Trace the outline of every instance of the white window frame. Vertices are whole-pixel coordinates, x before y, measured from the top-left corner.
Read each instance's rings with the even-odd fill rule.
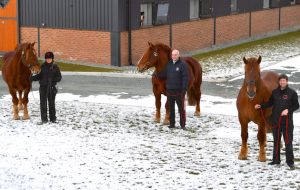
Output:
[[[296,4],[296,0],[291,0],[291,5],[295,5]]]
[[[198,19],[200,14],[199,15],[200,11],[199,13],[200,10],[199,9],[200,5],[198,4],[200,4],[199,0],[190,0],[190,19]]]
[[[157,12],[155,20],[156,23],[154,24],[158,25],[163,24],[167,24],[168,22],[169,12],[170,4],[167,2],[161,2],[163,3],[158,3],[157,6]],[[160,21],[159,23],[158,19],[159,21],[159,17],[162,17],[166,19],[167,20]]]
[[[152,24],[152,3],[144,3],[140,5],[140,12],[144,12],[144,20],[142,24],[141,23],[141,27],[144,26],[151,26]]]
[[[231,0],[231,6],[230,4],[231,8],[231,12],[237,12],[237,0]]]
[[[268,9],[270,6],[270,0],[263,0],[263,7],[264,9]]]

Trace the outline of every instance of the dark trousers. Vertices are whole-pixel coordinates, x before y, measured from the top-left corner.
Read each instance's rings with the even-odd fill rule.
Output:
[[[290,165],[290,164],[294,164],[294,158],[292,140],[293,142],[293,131],[294,127],[290,125],[289,124],[287,131],[286,128],[286,122],[284,118],[284,121],[282,121],[280,126],[273,126],[273,137],[274,141],[273,154],[273,161],[280,161],[280,147],[281,137],[283,134],[285,144],[286,152],[286,163]]]
[[[48,101],[49,109],[49,115],[50,121],[55,122],[56,120],[55,100],[56,93],[57,91],[55,86],[50,87],[46,86],[40,86],[39,90],[40,96],[40,102],[41,120],[45,122],[49,121],[48,120],[47,113],[47,103]]]
[[[175,101],[176,103],[179,111],[180,117],[180,125],[181,127],[185,127],[186,121],[186,117],[185,104],[184,106],[185,100],[185,96],[183,95],[178,95],[174,96],[168,96],[168,101],[170,109],[170,126],[175,126]]]

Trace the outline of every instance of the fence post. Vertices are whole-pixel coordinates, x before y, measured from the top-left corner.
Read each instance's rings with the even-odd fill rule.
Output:
[[[279,24],[278,29],[281,30],[281,7],[279,7],[279,19],[278,17],[279,21]]]
[[[252,33],[252,13],[250,10],[249,15],[249,37],[251,37]]]
[[[38,29],[37,34],[37,39],[38,43],[37,41],[38,45],[38,57],[41,57],[40,50],[40,26],[38,25],[37,31]]]
[[[212,27],[214,27],[213,34],[213,45],[216,45],[216,16],[213,17],[214,22],[214,26]]]

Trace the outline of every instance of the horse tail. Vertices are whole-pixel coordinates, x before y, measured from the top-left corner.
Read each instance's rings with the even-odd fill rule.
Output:
[[[193,87],[189,89],[187,93],[188,97],[188,105],[192,106],[196,105],[196,101],[195,90]]]

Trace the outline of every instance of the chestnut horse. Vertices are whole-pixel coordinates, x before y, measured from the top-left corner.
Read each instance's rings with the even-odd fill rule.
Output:
[[[28,95],[31,88],[31,84],[29,78],[32,73],[38,73],[40,70],[40,66],[34,46],[35,43],[24,43],[19,45],[15,50],[7,53],[3,56],[2,77],[7,84],[9,89],[9,93],[10,93],[12,97],[13,107],[13,119],[17,120],[20,119],[19,114],[20,109],[24,108],[24,112],[23,119],[29,119],[28,108],[27,110],[28,99]],[[19,100],[17,96],[18,91]],[[22,97],[22,93],[25,95]]]
[[[247,145],[248,135],[248,123],[251,121],[258,125],[258,131],[257,136],[259,143],[260,148],[258,160],[263,162],[266,161],[265,144],[266,146],[266,134],[267,130],[270,130],[271,126],[268,120],[271,115],[271,108],[262,110],[262,109],[257,110],[254,108],[255,104],[261,104],[267,101],[271,95],[273,89],[278,88],[278,74],[271,72],[260,72],[261,55],[259,58],[250,58],[246,59],[244,56],[243,60],[245,64],[245,78],[242,87],[239,92],[237,99],[236,105],[238,110],[238,116],[241,127],[242,146],[238,157],[241,161],[247,159],[248,149]]]
[[[155,122],[160,122],[161,118],[161,114],[160,110],[161,106],[161,96],[162,94],[166,95],[166,79],[159,79],[155,73],[156,72],[160,72],[165,69],[168,62],[171,58],[171,48],[166,45],[161,43],[153,44],[148,42],[149,47],[138,62],[137,66],[138,72],[143,72],[147,70],[152,67],[155,67],[155,70],[152,76],[152,80],[153,92],[155,96],[155,103],[156,107]],[[196,105],[196,111],[193,115],[200,116],[200,102],[201,94],[202,72],[202,68],[200,64],[194,59],[190,57],[184,57],[180,59],[188,65],[189,82],[187,94],[188,96],[188,101],[189,105]],[[169,124],[169,119],[170,115],[168,102],[165,103],[166,115],[163,124]]]

